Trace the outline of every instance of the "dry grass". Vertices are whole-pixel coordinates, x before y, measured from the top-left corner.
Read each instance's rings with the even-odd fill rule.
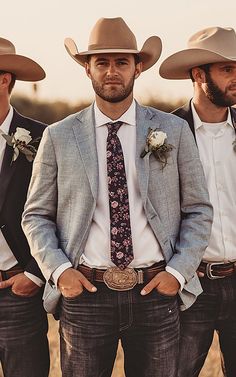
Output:
[[[61,377],[60,369],[59,364],[59,357],[58,342],[59,342],[57,330],[58,324],[50,315],[49,317],[50,328],[49,331],[49,336],[51,355],[51,364],[50,377]],[[221,370],[220,364],[219,347],[217,336],[215,336],[213,343],[206,361],[203,369],[199,377],[223,377]],[[115,364],[113,371],[112,377],[125,377],[123,370],[123,359],[122,350],[123,349],[119,348]]]

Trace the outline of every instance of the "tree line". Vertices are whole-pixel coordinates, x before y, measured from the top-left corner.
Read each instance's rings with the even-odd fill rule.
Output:
[[[47,124],[51,124],[64,118],[69,115],[77,112],[86,107],[90,104],[89,102],[79,103],[76,105],[72,105],[66,102],[62,101],[49,102],[45,101],[33,100],[25,96],[13,95],[11,102],[14,107],[21,113],[25,116],[38,120]],[[170,112],[177,108],[186,102],[186,99],[180,99],[176,101],[169,102],[162,100],[157,100],[154,98],[150,98],[141,104],[153,107],[166,112]]]

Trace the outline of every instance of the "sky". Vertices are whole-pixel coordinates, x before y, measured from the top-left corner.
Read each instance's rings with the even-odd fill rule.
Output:
[[[102,17],[122,17],[136,36],[139,51],[148,37],[155,35],[159,36],[163,44],[162,54],[159,60],[152,68],[145,72],[136,80],[134,93],[136,98],[141,102],[151,98],[174,101],[179,98],[190,98],[192,93],[192,85],[190,80],[166,80],[161,78],[158,72],[160,64],[170,54],[187,47],[187,41],[192,34],[206,27],[214,26],[229,27],[236,29],[236,9],[235,0],[218,1],[214,0],[147,0],[143,1],[133,0],[86,0],[10,0],[6,1],[0,0],[1,10],[0,36],[10,40],[15,46],[18,54],[24,55],[35,60],[43,67],[47,74],[46,78],[38,84],[37,99],[42,100],[52,101],[61,100],[75,104],[79,102],[91,101],[94,96],[90,81],[87,77],[83,68],[70,57],[64,48],[64,38],[71,37],[76,43],[79,51],[87,51],[89,35],[97,20]],[[32,84],[18,81],[15,88],[15,93],[22,93],[28,96],[33,96]]]

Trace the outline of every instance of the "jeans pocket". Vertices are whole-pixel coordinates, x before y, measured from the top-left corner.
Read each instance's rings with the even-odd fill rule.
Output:
[[[38,297],[39,296],[41,291],[39,291],[35,294],[30,296],[22,295],[17,294],[12,291],[11,286],[8,291],[10,295],[11,296],[18,299],[23,300],[33,300],[33,299]]]
[[[63,296],[62,294],[62,299],[69,302],[76,301],[80,299],[82,295],[83,297],[86,290],[84,288],[83,291],[75,296],[70,297],[66,296]]]
[[[173,295],[169,295],[159,291],[158,289],[154,290],[156,291],[157,295],[163,298],[170,299],[175,299],[177,298],[177,294]]]

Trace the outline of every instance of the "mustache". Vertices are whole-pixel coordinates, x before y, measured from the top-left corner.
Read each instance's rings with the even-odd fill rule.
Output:
[[[116,78],[113,79],[109,78],[110,79],[106,79],[104,83],[105,84],[113,84],[114,83],[118,84],[122,84],[124,83],[120,80]]]

